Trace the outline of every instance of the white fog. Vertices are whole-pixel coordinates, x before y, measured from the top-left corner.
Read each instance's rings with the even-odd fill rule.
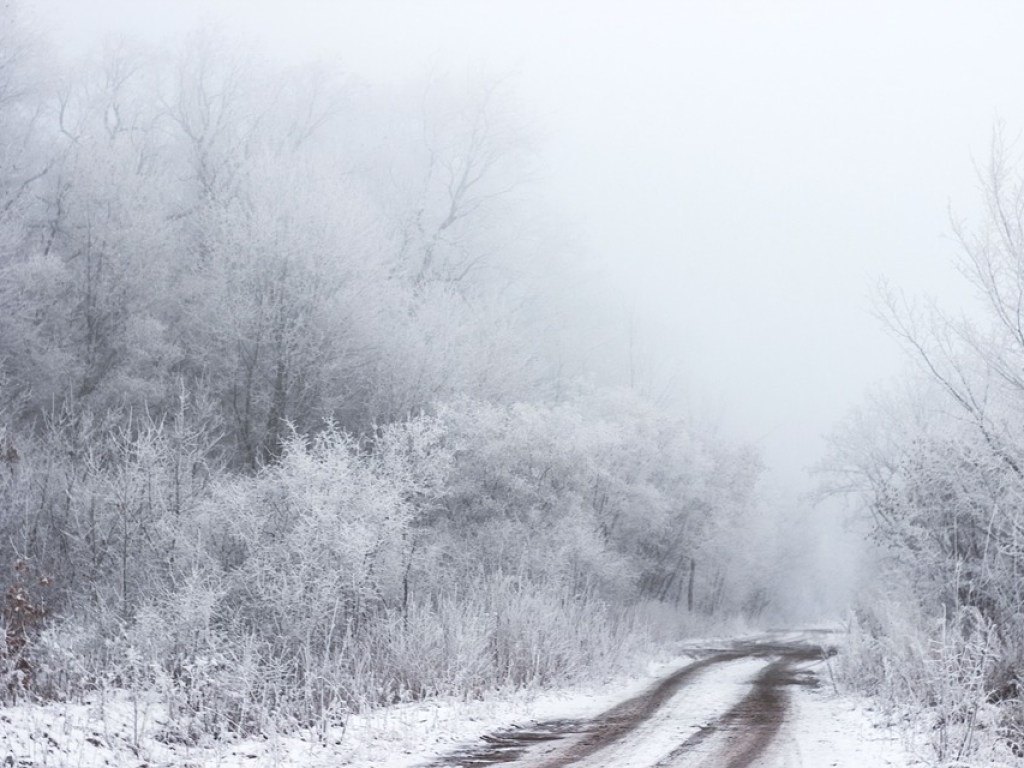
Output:
[[[15,0],[0,8],[0,613],[0,757],[9,765],[685,766],[1013,766],[1024,752],[1023,425],[1024,127],[1019,3],[495,0]]]

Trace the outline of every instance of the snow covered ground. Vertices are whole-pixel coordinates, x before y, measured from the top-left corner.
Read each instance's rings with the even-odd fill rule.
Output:
[[[259,768],[266,766],[364,766],[378,768],[404,768],[419,765],[487,733],[516,722],[563,717],[590,718],[640,691],[690,659],[686,657],[651,664],[643,674],[584,687],[546,692],[495,693],[484,700],[469,702],[439,699],[393,706],[364,715],[351,715],[345,726],[323,733],[268,734],[265,738],[203,743],[197,747],[163,742],[158,738],[164,724],[164,708],[157,700],[136,700],[126,691],[80,704],[26,704],[0,709],[0,766],[8,757],[13,765],[90,768],[94,766],[159,767],[209,766]]]
[[[792,693],[790,714],[760,765],[766,768],[828,767],[833,768],[903,768],[928,765],[923,756],[915,753],[911,746],[915,738],[911,732],[898,730],[882,723],[878,713],[873,711],[869,701],[854,696],[835,694],[826,678],[820,688],[795,687]]]
[[[15,766],[118,766],[148,768],[198,766],[255,767],[268,766],[410,768],[427,764],[509,726],[557,719],[589,720],[645,690],[693,658],[679,657],[649,666],[643,675],[617,679],[587,688],[546,692],[496,693],[484,701],[433,700],[396,706],[350,718],[345,727],[321,733],[271,734],[259,739],[212,741],[194,747],[160,741],[164,712],[158,702],[124,693],[80,704],[21,705],[0,710],[0,760]],[[834,692],[824,661],[807,663],[801,671],[815,671],[822,685],[788,685],[787,715],[769,747],[754,765],[775,768],[834,766],[841,768],[906,768],[928,764],[909,747],[909,735],[880,725],[868,702]],[[719,730],[716,739],[729,737],[722,716],[744,699],[771,658],[742,657],[707,666],[624,738],[583,759],[579,765],[630,768],[679,765],[679,746],[698,732]],[[707,746],[707,766],[716,765],[712,747]],[[687,751],[687,766],[702,752]]]

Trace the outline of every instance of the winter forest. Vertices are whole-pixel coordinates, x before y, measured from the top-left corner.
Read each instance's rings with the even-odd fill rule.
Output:
[[[1024,422],[1024,184],[1014,142],[998,130],[980,176],[981,213],[952,227],[970,308],[945,307],[907,285],[886,285],[875,293],[877,319],[906,352],[902,375],[876,390],[833,429],[807,494],[779,492],[758,446],[670,396],[634,359],[634,331],[543,193],[543,158],[512,79],[428,74],[403,84],[366,82],[322,66],[281,66],[214,30],[198,29],[168,49],[121,38],[67,61],[14,4],[4,4],[0,19],[0,734],[16,712],[110,701],[132,713],[125,741],[138,765],[155,743],[191,747],[301,733],[321,742],[362,715],[433,700],[483,701],[496,692],[559,690],[632,672],[680,640],[827,621],[841,639],[822,688],[871,699],[893,719],[917,722],[935,764],[1024,754]],[[817,538],[839,528],[854,532],[864,564],[848,604],[827,591]]]
[[[469,695],[489,687],[545,684],[625,661],[641,641],[648,611],[761,614],[771,601],[768,556],[752,564],[738,542],[753,511],[759,466],[755,453],[667,414],[638,393],[594,385],[572,351],[573,283],[587,279],[558,262],[528,199],[529,151],[495,85],[420,84],[421,100],[382,90],[352,91],[319,71],[253,72],[253,62],[199,33],[168,56],[124,46],[102,49],[53,88],[40,51],[10,13],[3,20],[2,373],[2,508],[6,695],[65,696],[100,684],[163,689],[182,739],[206,730],[250,732],[273,722],[306,724],[356,709],[447,692]]]

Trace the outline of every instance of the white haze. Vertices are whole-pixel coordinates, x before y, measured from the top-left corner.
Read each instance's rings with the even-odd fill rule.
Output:
[[[41,28],[73,53],[115,34],[170,41],[201,25],[213,25],[283,61],[325,60],[365,82],[404,82],[432,75],[507,77],[537,138],[545,175],[540,186],[579,251],[598,259],[619,315],[603,322],[601,334],[619,337],[596,345],[608,377],[624,382],[640,376],[645,387],[722,423],[732,436],[758,444],[784,496],[808,489],[807,468],[822,457],[823,437],[871,385],[896,375],[905,363],[872,313],[871,296],[879,279],[958,304],[966,297],[949,262],[956,255],[948,211],[969,218],[976,208],[976,163],[985,161],[994,124],[1004,121],[1012,136],[1024,123],[1018,73],[1024,70],[1024,55],[1018,43],[1024,8],[1012,3],[641,2],[400,2],[109,0],[84,6],[69,0],[35,0]],[[842,583],[849,542],[834,532],[819,557]]]
[[[1014,3],[786,3],[723,2],[640,3],[572,2],[206,2],[105,0],[87,7],[65,0],[37,0],[38,13],[56,40],[77,49],[118,33],[165,40],[210,23],[285,60],[324,59],[367,81],[403,81],[429,73],[508,75],[539,135],[548,190],[572,235],[606,264],[612,282],[621,288],[622,334],[634,317],[637,365],[660,376],[658,387],[684,393],[697,407],[711,408],[740,437],[757,441],[786,482],[804,483],[803,470],[821,455],[820,437],[872,383],[891,376],[901,365],[898,352],[870,312],[872,287],[882,275],[914,291],[946,295],[955,291],[948,209],[965,216],[974,210],[976,159],[984,161],[994,123],[1003,120],[1013,132],[1024,123],[1018,76],[1024,61],[1015,33],[1024,21],[1024,9]],[[627,359],[616,366],[628,377]]]

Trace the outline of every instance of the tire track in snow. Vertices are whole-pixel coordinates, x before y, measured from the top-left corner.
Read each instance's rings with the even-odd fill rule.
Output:
[[[800,674],[797,664],[820,660],[825,652],[817,646],[793,645],[778,657],[761,670],[754,679],[750,691],[734,706],[709,726],[686,740],[665,758],[656,763],[654,768],[675,768],[683,766],[695,768],[748,768],[764,755],[773,743],[787,717],[789,706],[789,693],[786,686],[812,683],[814,679]]]
[[[542,768],[562,767],[583,768],[648,768],[674,752],[680,742],[702,732],[721,715],[744,697],[750,686],[750,682],[767,664],[767,660],[745,656],[738,659],[724,661],[707,668],[683,688],[654,715],[615,741],[604,745],[600,750],[582,756],[574,749],[570,749],[565,757],[558,760],[542,763]]]
[[[746,654],[732,650],[719,650],[704,658],[684,666],[658,682],[644,692],[619,704],[591,720],[584,721],[564,720],[545,721],[523,728],[518,727],[484,736],[485,745],[462,750],[432,764],[430,768],[471,768],[475,766],[506,764],[526,765],[521,759],[532,758],[527,764],[541,768],[559,768],[573,764],[623,738],[649,719],[686,684],[692,681],[710,667],[743,658]],[[544,762],[536,763],[538,753],[542,753]]]
[[[681,668],[647,690],[589,721],[549,721],[485,736],[486,746],[463,750],[431,765],[435,768],[457,768],[509,764],[526,768],[667,768],[748,768],[771,746],[789,711],[787,685],[809,682],[797,667],[802,662],[822,660],[824,651],[820,646],[809,644],[794,636],[732,643],[732,647],[708,650],[708,656]]]

